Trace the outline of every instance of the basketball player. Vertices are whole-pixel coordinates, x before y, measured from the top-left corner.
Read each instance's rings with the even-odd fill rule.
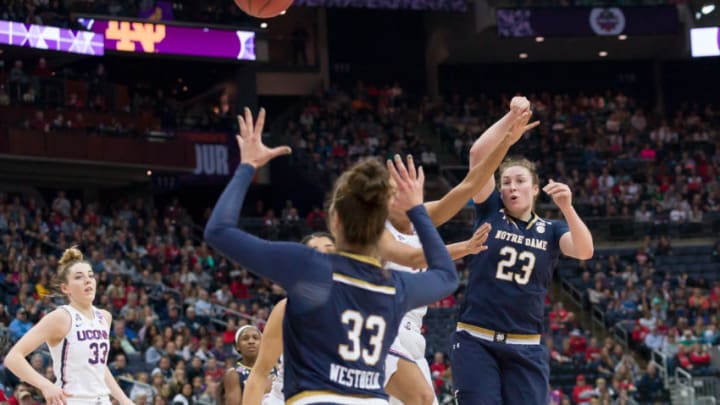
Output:
[[[499,170],[500,188],[495,190],[495,179],[491,178],[474,197],[476,215],[475,226],[489,221],[493,229],[488,240],[488,251],[470,260],[470,278],[460,310],[457,328],[452,337],[451,362],[454,388],[458,405],[499,404],[547,404],[549,377],[549,355],[539,340],[543,330],[544,302],[553,269],[560,253],[579,259],[589,259],[593,253],[593,242],[591,234],[572,206],[570,189],[567,185],[550,181],[542,190],[551,197],[567,221],[542,219],[532,210],[539,191],[539,181],[533,164],[525,159],[512,159],[504,161]],[[515,97],[511,102],[511,111],[482,135],[471,148],[470,157],[471,166],[483,160],[486,152],[499,142],[518,116],[529,111],[530,104],[525,98]]]
[[[287,404],[387,404],[387,396],[383,390],[384,359],[395,336],[402,317],[408,310],[432,303],[450,294],[457,288],[458,280],[452,261],[422,203],[423,172],[409,162],[407,169],[398,171],[391,163],[389,171],[375,160],[365,160],[348,169],[336,182],[329,211],[329,226],[336,242],[339,254],[323,254],[300,244],[264,241],[237,228],[239,210],[255,170],[273,158],[290,152],[289,147],[267,148],[261,141],[265,112],[261,109],[256,126],[248,108],[244,117],[239,117],[241,133],[238,138],[242,163],[216,204],[205,231],[205,239],[213,246],[246,268],[283,286],[289,295],[283,324],[284,392]],[[422,273],[385,272],[375,257],[393,193],[390,175],[396,182],[395,205],[407,212],[423,244],[429,271]]]
[[[252,325],[244,325],[237,330],[235,336],[235,349],[241,355],[241,359],[237,361],[235,366],[227,369],[218,388],[218,403],[221,405],[242,405],[242,399],[246,384],[248,378],[257,358],[262,339],[262,334],[258,328]]]
[[[132,401],[126,396],[112,376],[107,364],[110,329],[112,318],[108,311],[99,309],[92,305],[96,292],[96,280],[90,265],[76,247],[64,251],[59,263],[56,279],[56,286],[61,293],[67,297],[69,304],[56,309],[45,316],[12,347],[5,359],[5,366],[22,380],[34,386],[41,391],[47,405],[110,405],[110,394],[122,405],[133,405]],[[25,358],[39,347],[46,342],[51,352],[54,372],[57,380],[53,383],[33,369]]]
[[[427,311],[427,306],[409,311],[403,319],[397,337],[393,343],[386,359],[385,390],[390,396],[390,404],[424,405],[438,404],[434,390],[429,365],[425,357],[426,342],[422,332],[423,318]],[[528,124],[531,114],[527,111],[517,117],[510,131],[479,164],[472,168],[464,180],[440,200],[424,203],[435,226],[440,226],[459,212],[472,197],[474,193],[490,179],[511,146],[527,131],[537,126],[539,122]],[[408,264],[405,258],[413,255],[417,257],[422,245],[410,221],[405,213],[391,206],[390,214],[380,246],[380,255],[390,261],[385,264],[387,269],[409,272],[423,271],[424,261]],[[479,227],[468,242],[449,245],[448,250],[454,260],[483,251],[486,238],[491,226],[486,223]],[[402,166],[402,161],[396,161],[396,165]]]
[[[428,308],[423,307],[409,312],[402,321],[398,336],[394,342],[386,359],[385,391],[391,395],[390,402],[420,405],[437,403],[433,389],[429,367],[425,358],[425,340],[421,333],[422,319]],[[422,251],[422,247],[409,219],[402,211],[392,208],[379,246],[382,258],[390,258],[398,263],[386,262],[385,268],[400,271],[417,272],[416,268],[426,266]],[[520,138],[516,135],[505,142],[501,142],[483,163],[474,167],[462,182],[440,200],[424,203],[435,226],[442,225],[459,211],[472,196],[474,191],[487,182],[512,144],[509,140]],[[282,322],[286,303],[283,299],[273,310],[266,325],[265,334],[259,357],[245,392],[245,400],[248,405],[258,405],[262,397],[265,378],[278,361],[282,362]],[[454,260],[482,251],[490,226],[479,228],[470,240],[446,246]],[[330,235],[318,233],[304,238],[301,243],[325,252],[335,248]],[[284,404],[282,393],[282,371],[279,370],[273,381],[272,390],[262,401],[263,405]],[[520,117],[516,127],[524,132],[537,126],[538,122],[528,125],[529,113]],[[397,166],[403,167],[402,160],[396,160]]]
[[[282,299],[275,305],[268,318],[263,339],[256,362],[247,380],[243,394],[243,403],[247,405],[280,405],[285,404],[283,392],[283,364],[282,349],[283,345],[282,334],[282,327],[287,299]],[[335,251],[335,243],[332,235],[324,232],[315,232],[303,238],[300,243],[323,253],[330,253]],[[272,379],[270,391],[266,394],[267,377],[271,372],[274,367],[276,372]]]

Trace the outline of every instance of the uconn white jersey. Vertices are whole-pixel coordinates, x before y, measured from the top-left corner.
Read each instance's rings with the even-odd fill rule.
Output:
[[[421,331],[423,320],[423,318],[427,312],[427,306],[414,309],[406,313],[401,323],[401,328],[409,326],[417,332]],[[385,226],[387,230],[391,233],[396,240],[400,242],[415,248],[422,248],[422,245],[417,234],[413,231],[412,235],[402,233],[393,226],[390,221],[386,221]],[[426,271],[426,269],[415,269],[391,262],[385,262],[385,268],[387,269],[396,271],[413,272],[411,273]]]
[[[71,327],[69,332],[59,344],[50,348],[54,373],[57,379],[55,383],[74,396],[70,399],[95,399],[109,395],[110,391],[104,380],[110,345],[109,339],[110,327],[108,320],[97,308],[93,307],[94,319],[88,319],[78,311],[69,305],[62,306],[71,316]]]

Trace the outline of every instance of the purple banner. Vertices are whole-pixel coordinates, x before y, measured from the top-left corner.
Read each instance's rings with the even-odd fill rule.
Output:
[[[153,21],[173,21],[173,12],[172,3],[169,1],[157,1],[152,7],[146,10],[140,10],[138,14],[139,17],[145,19]]]
[[[524,9],[497,9],[497,16],[498,35],[502,37],[552,36],[609,36],[622,34],[629,35],[673,35],[677,33],[680,27],[678,14],[675,6],[656,6],[658,7],[596,8],[546,8]]]
[[[468,3],[464,0],[295,0],[293,4],[297,6],[320,7],[355,8],[380,9],[399,9],[422,10],[447,11],[466,12]]]
[[[93,32],[79,31],[46,26],[7,21],[0,20],[0,44],[13,45],[38,49],[60,51],[88,55],[93,55],[100,56],[104,54],[104,43],[102,34],[98,34]]]
[[[255,60],[255,33],[251,31],[238,31],[209,28],[179,26],[138,21],[100,20],[101,19],[79,18],[78,21],[89,30],[104,35],[106,50],[153,54],[180,55],[245,60]]]

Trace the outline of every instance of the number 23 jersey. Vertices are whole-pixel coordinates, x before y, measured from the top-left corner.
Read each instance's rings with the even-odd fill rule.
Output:
[[[529,221],[525,222],[506,214],[499,192],[495,190],[484,203],[476,204],[475,230],[486,221],[493,226],[487,241],[488,250],[471,257],[469,266],[470,272],[468,284],[460,310],[459,321],[465,323],[505,333],[532,334],[539,334],[543,333],[544,301],[552,275],[560,253],[559,240],[569,229],[564,221],[542,219],[533,212]]]
[[[68,304],[61,307],[71,315],[71,328],[63,340],[57,345],[50,348],[56,384],[76,398],[85,399],[107,396],[110,392],[104,380],[110,345],[109,339],[110,331],[109,321],[98,308],[93,307],[94,319],[89,319]]]

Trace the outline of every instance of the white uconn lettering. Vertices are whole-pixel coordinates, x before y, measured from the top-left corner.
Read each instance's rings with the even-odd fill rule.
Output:
[[[79,330],[76,334],[78,341],[95,340],[108,340],[108,335],[107,331],[101,330]]]

